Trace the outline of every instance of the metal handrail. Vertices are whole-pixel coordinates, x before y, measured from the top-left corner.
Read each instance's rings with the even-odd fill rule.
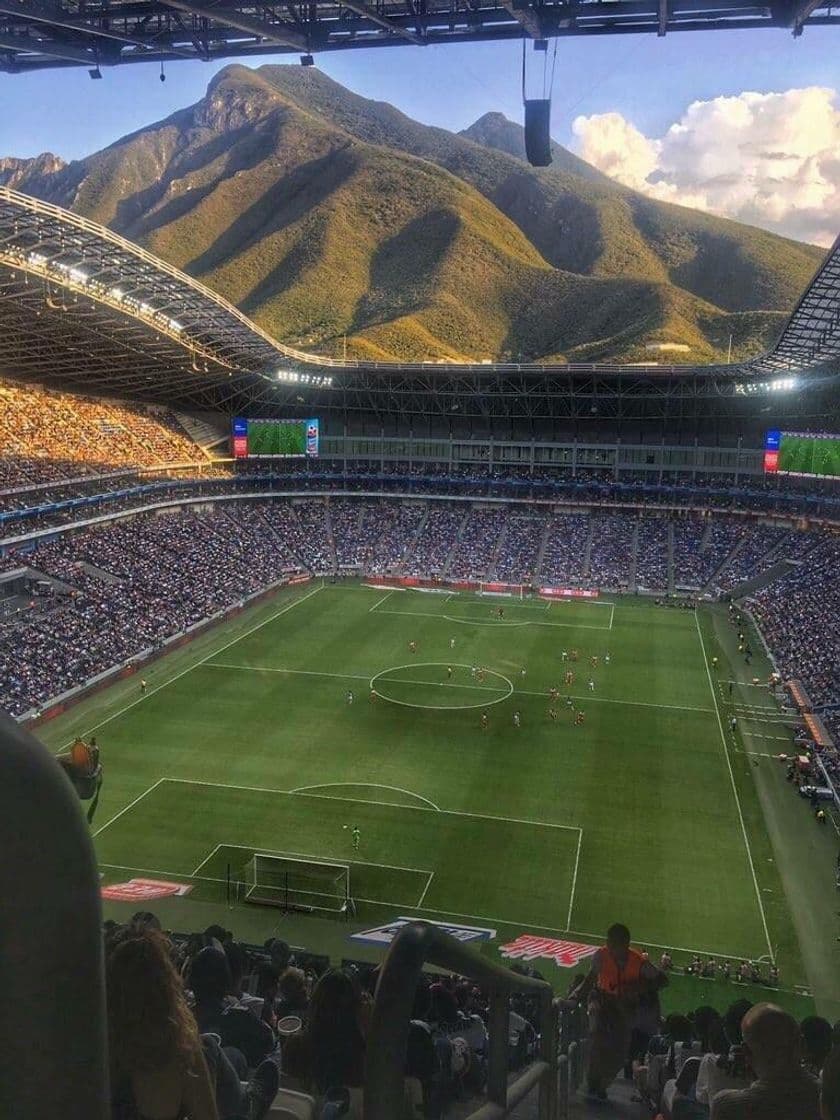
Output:
[[[392,1120],[402,1112],[404,1093],[404,1074],[410,1023],[417,985],[425,964],[461,974],[490,992],[487,1102],[466,1120],[500,1120],[534,1088],[538,1088],[538,1120],[557,1120],[557,1033],[551,986],[546,982],[521,975],[487,959],[436,926],[418,921],[403,928],[390,946],[379,976],[368,1038],[365,1071],[365,1120]],[[508,1085],[508,1018],[510,994],[518,992],[530,993],[539,999],[539,1058],[515,1080]]]

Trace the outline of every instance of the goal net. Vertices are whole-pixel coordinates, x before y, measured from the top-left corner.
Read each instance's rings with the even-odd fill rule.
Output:
[[[496,582],[492,582],[480,581],[478,588],[478,592],[481,596],[524,599],[530,591],[530,586],[526,584],[515,584]]]
[[[350,868],[346,865],[284,856],[255,853],[245,868],[245,901],[261,905],[275,906],[285,910],[306,911],[325,911],[333,913],[347,913],[350,903]]]

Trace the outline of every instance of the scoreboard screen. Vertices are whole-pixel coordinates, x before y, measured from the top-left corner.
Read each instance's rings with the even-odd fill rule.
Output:
[[[233,454],[235,458],[260,457],[282,458],[299,457],[317,457],[319,453],[319,419],[294,419],[290,420],[237,418],[233,423]]]
[[[770,430],[765,437],[764,464],[765,472],[807,477],[840,478],[840,434],[788,432],[777,430]]]

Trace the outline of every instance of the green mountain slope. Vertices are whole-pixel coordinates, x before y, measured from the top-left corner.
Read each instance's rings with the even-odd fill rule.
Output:
[[[390,106],[361,98],[310,68],[231,66],[217,74],[201,102],[69,166],[47,159],[0,162],[0,182],[13,175],[15,184],[107,224],[220,291],[283,341],[332,353],[342,350],[373,359],[480,359],[500,357],[640,360],[651,357],[650,345],[668,343],[691,347],[681,360],[713,360],[722,356],[732,333],[735,355],[755,351],[768,343],[819,263],[820,251],[745,226],[648,200],[612,182],[557,145],[554,166],[536,171],[517,156],[521,128],[492,113],[461,136],[414,122]]]

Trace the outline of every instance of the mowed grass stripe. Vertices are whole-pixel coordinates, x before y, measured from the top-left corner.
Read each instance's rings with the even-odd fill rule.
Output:
[[[383,895],[369,900],[414,907],[428,874],[417,888],[417,875],[413,873],[407,886],[405,869],[391,873],[386,865],[435,871],[424,900],[429,907],[454,910],[463,904],[467,889],[472,907],[479,913],[498,913],[500,920],[527,924],[543,921],[562,929],[567,919],[578,839],[575,829],[372,801],[342,800],[334,796],[204,784],[165,779],[143,799],[141,812],[127,811],[97,838],[102,862],[115,866],[130,866],[142,850],[144,866],[187,878],[197,866],[210,878],[223,879],[218,867],[213,875],[202,862],[219,845],[278,852],[292,850],[302,856],[352,864],[355,858],[378,871],[362,873],[362,884],[376,882]],[[358,826],[363,837],[357,853],[352,846],[352,828]]]
[[[719,738],[691,613],[619,601],[611,634],[533,627],[454,626],[443,618],[394,618],[370,609],[382,592],[330,586],[239,641],[111,722],[100,737],[107,768],[102,815],[118,811],[162,777],[285,790],[332,783],[387,786],[408,791],[455,811],[583,828],[573,915],[574,926],[591,931],[625,919],[639,941],[745,956],[766,952],[728,777],[721,764]],[[411,710],[358,695],[355,705],[345,704],[346,679],[406,664],[412,639],[422,660],[485,665],[521,685],[520,667],[528,669],[524,688],[490,710],[490,729],[482,733],[477,712]],[[486,880],[504,868],[505,846],[523,847],[520,838],[486,837],[483,850],[467,853],[450,834],[429,860],[426,840],[433,830],[410,828],[408,859],[387,860],[437,871],[443,863],[459,869],[456,902],[440,902],[436,877],[423,906],[469,916],[506,915],[481,903],[494,885]],[[573,863],[558,880],[552,860],[526,846],[514,856],[530,897],[510,920],[523,928],[565,928]],[[563,704],[556,724],[547,719],[547,688],[559,682],[565,646],[581,651],[578,685],[586,679],[590,655],[600,656],[594,697],[576,691],[576,703],[586,711],[585,727],[575,728]],[[115,862],[188,871],[221,841],[236,811],[220,805],[216,834],[191,863],[153,862],[143,850],[148,836],[169,826],[165,821],[144,825],[133,810],[123,819],[136,825],[132,855]],[[752,789],[742,792],[749,830],[761,831]],[[215,660],[281,671],[253,672],[211,666]],[[322,798],[316,812],[334,818],[343,806]],[[403,822],[435,816],[406,811]],[[292,848],[288,837],[265,847]],[[521,728],[513,727],[513,710],[521,710]],[[167,849],[174,861],[181,835]]]

